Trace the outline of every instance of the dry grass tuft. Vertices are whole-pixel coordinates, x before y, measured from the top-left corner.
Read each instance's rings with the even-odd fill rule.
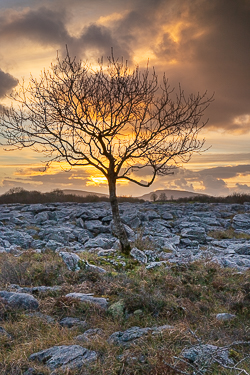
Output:
[[[111,272],[105,274],[89,273],[86,269],[75,272],[69,271],[58,255],[50,251],[40,254],[29,251],[18,257],[0,254],[0,288],[5,291],[13,282],[22,286],[51,285],[61,285],[61,290],[53,294],[47,293],[37,295],[40,305],[40,313],[52,317],[55,321],[49,324],[44,317],[32,316],[23,311],[11,311],[4,302],[0,300],[0,311],[1,325],[11,336],[0,336],[0,375],[21,375],[30,367],[35,368],[37,374],[47,375],[51,373],[44,365],[28,362],[30,354],[55,345],[64,345],[79,344],[75,338],[89,328],[101,328],[101,334],[91,337],[80,345],[98,353],[98,360],[82,370],[70,371],[67,375],[113,375],[126,374],[140,375],[147,374],[154,375],[186,373],[192,375],[194,370],[184,363],[179,363],[178,371],[174,368],[174,357],[180,356],[183,349],[197,343],[197,339],[191,332],[201,338],[202,342],[221,346],[228,345],[234,341],[250,341],[249,313],[250,309],[250,271],[240,274],[231,269],[222,269],[217,264],[197,262],[186,266],[171,265],[170,268],[161,267],[147,271],[144,266],[132,263],[127,271]],[[135,342],[129,347],[121,347],[109,344],[107,339],[113,332],[122,331],[134,326],[145,327],[161,326],[165,324],[173,325],[176,329],[157,335],[148,335]],[[117,318],[95,305],[64,296],[70,292],[94,293],[95,296],[108,298],[110,305],[121,300],[125,309]],[[62,328],[58,322],[65,317],[76,317],[87,322],[87,327]],[[236,314],[236,319],[224,322],[216,320],[216,313],[227,312]],[[248,347],[237,347],[231,355],[238,361],[248,354]],[[237,374],[213,365],[209,370],[209,374]],[[82,254],[83,257],[99,265],[98,258],[92,254]],[[250,365],[245,360],[244,364],[246,371],[250,372]]]

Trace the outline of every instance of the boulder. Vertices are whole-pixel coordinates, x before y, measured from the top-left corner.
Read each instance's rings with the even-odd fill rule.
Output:
[[[71,328],[77,326],[84,327],[88,326],[87,325],[86,321],[83,321],[77,318],[71,317],[65,317],[59,321],[59,324],[63,327]]]
[[[43,224],[43,223],[48,221],[49,220],[49,216],[47,211],[42,211],[44,212],[39,212],[39,213],[35,215],[34,219],[36,224],[39,225]]]
[[[150,221],[154,219],[159,219],[160,217],[160,215],[154,210],[149,210],[145,212],[146,217],[148,221]]]
[[[114,344],[125,346],[128,346],[132,344],[137,341],[140,337],[148,335],[150,333],[153,335],[159,334],[166,330],[170,330],[174,329],[174,327],[169,325],[166,325],[162,326],[149,328],[151,327],[141,328],[136,326],[130,328],[123,332],[119,331],[114,333],[109,337],[108,342]]]
[[[99,297],[94,297],[90,294],[78,293],[70,293],[65,296],[78,299],[83,302],[92,303],[104,309],[107,309],[108,302],[105,298]]]
[[[234,319],[236,316],[236,315],[228,313],[219,313],[216,315],[216,319],[220,321],[226,321]]]
[[[30,361],[37,361],[44,364],[48,366],[51,371],[58,368],[61,370],[78,369],[82,367],[88,363],[97,360],[97,352],[89,350],[79,345],[63,345],[61,346],[54,346],[36,353],[33,353],[29,358]]]
[[[159,261],[157,262],[150,262],[146,267],[146,269],[151,269],[159,267],[163,265],[166,265],[167,261]]]
[[[250,228],[250,214],[248,213],[244,213],[246,214],[236,214],[233,218],[233,223],[232,225],[234,229],[243,230],[249,230]]]
[[[104,235],[105,234],[100,234],[93,238],[90,239],[84,243],[84,249],[98,248],[107,249],[115,248],[116,245],[117,247],[117,238],[114,237],[108,234]]]
[[[167,220],[173,220],[174,219],[172,214],[169,212],[165,212],[161,215],[162,219]]]
[[[208,344],[200,344],[202,345],[197,345],[190,348],[186,350],[184,350],[182,354],[184,358],[189,360],[190,362],[194,363],[199,366],[206,367],[214,363],[220,363],[227,366],[231,366],[235,364],[234,363],[233,360],[229,358],[229,350],[226,348],[216,346]]]
[[[127,225],[134,229],[138,229],[140,227],[141,223],[141,221],[136,211],[132,212],[124,213],[121,217],[122,222]]]
[[[30,248],[33,238],[27,233],[11,229],[4,228],[4,231],[1,231],[0,234],[0,238],[3,240],[7,240],[11,245],[15,245],[19,246],[24,249],[26,249]]]
[[[32,310],[36,310],[39,308],[39,304],[37,299],[33,297],[33,296],[26,293],[17,293],[4,291],[0,291],[0,296],[7,304],[9,306],[14,309]]]
[[[108,272],[103,268],[95,265],[89,264],[86,260],[85,265],[85,269],[91,271],[95,272],[102,273],[102,274]]]
[[[234,250],[235,253],[242,255],[250,255],[250,243],[249,241],[241,244],[234,244],[229,247],[233,250]]]
[[[135,247],[130,251],[130,255],[136,260],[140,263],[145,264],[147,263],[147,257],[145,253],[144,252],[140,250]]]
[[[81,261],[81,259],[77,254],[73,253],[63,252],[59,252],[59,256],[61,256],[68,269],[68,270],[72,271],[76,271],[81,269],[80,268],[78,264],[79,261]]]
[[[105,233],[109,233],[110,231],[110,230],[109,226],[107,226],[103,225],[101,221],[97,220],[88,220],[90,221],[85,221],[85,225],[86,229],[95,234]]]
[[[0,337],[3,336],[4,336],[10,339],[12,338],[10,334],[2,327],[0,325]]]
[[[47,322],[48,324],[52,324],[56,322],[56,320],[52,317],[48,315],[44,314],[41,313],[36,311],[37,312],[32,312],[25,314],[28,316],[37,318]]]
[[[75,337],[75,341],[76,340],[80,342],[87,342],[94,338],[98,337],[99,336],[103,333],[102,329],[96,328],[92,328],[87,330],[82,334]]]
[[[197,241],[200,243],[205,243],[206,241],[206,234],[205,229],[201,227],[195,226],[196,227],[187,228],[183,228],[181,231],[181,236],[185,238],[187,238],[192,241]]]

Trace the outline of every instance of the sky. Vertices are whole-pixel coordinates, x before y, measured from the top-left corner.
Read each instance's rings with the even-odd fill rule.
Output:
[[[154,67],[159,77],[165,72],[171,87],[178,87],[179,83],[187,94],[207,91],[209,96],[214,94],[214,100],[206,112],[205,117],[210,119],[199,137],[206,139],[205,147],[206,151],[194,155],[188,163],[179,166],[173,175],[158,177],[150,188],[143,188],[131,183],[121,183],[118,187],[118,194],[138,196],[157,189],[172,189],[185,190],[214,195],[226,195],[234,193],[250,193],[250,14],[250,0],[0,0],[0,106],[9,104],[6,97],[23,78],[27,82],[31,74],[37,78],[44,68],[48,69],[58,54],[64,56],[66,43],[71,55],[83,60],[96,63],[99,58],[109,56],[112,46],[115,56],[129,60],[129,66]],[[77,189],[104,193],[108,192],[106,180],[90,167],[83,169],[68,169],[65,164],[56,164],[43,173],[43,156],[28,149],[7,152],[2,145],[0,151],[0,194],[14,187],[20,187],[30,190],[50,191],[54,189]]]

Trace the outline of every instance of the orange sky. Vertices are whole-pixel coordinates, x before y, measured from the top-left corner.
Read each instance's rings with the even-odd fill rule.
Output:
[[[22,77],[28,81],[30,73],[37,77],[41,70],[50,66],[51,61],[55,61],[57,51],[63,56],[66,43],[71,53],[82,59],[94,63],[102,56],[108,56],[112,46],[116,56],[123,56],[133,66],[138,63],[143,68],[149,59],[150,66],[154,66],[159,74],[165,72],[172,87],[176,87],[180,82],[186,93],[208,91],[208,95],[215,94],[215,100],[207,112],[210,121],[203,132],[209,150],[193,157],[189,163],[184,165],[171,176],[159,177],[151,188],[144,189],[129,183],[122,182],[117,191],[122,195],[140,195],[155,189],[172,188],[203,192],[216,195],[236,192],[250,192],[250,133],[250,77],[249,73],[250,53],[250,0],[131,0],[126,1],[118,0],[2,0],[0,6],[0,104],[8,105],[5,97]],[[49,191],[55,188],[79,189],[100,192],[107,192],[106,180],[91,168],[79,169],[64,172],[65,165],[54,165],[45,173],[41,172],[42,166],[42,156],[27,149],[16,152],[5,152],[2,146],[0,150],[0,193],[17,186],[45,191]]]

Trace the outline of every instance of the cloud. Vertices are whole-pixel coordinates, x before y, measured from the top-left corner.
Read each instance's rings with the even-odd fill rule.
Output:
[[[248,193],[249,195],[250,191],[250,186],[249,186],[246,184],[244,184],[236,183],[236,187],[239,192]]]
[[[160,179],[158,179],[154,185],[154,189],[164,188],[167,189],[178,189],[190,191],[194,191],[217,196],[222,195],[228,195],[236,192],[249,191],[250,189],[247,184],[235,183],[231,181],[235,179],[242,180],[247,177],[250,179],[250,165],[239,165],[235,166],[220,167],[205,169],[198,171],[194,171],[183,168],[177,168],[173,175],[164,176]]]
[[[165,69],[171,85],[177,86],[179,81],[187,92],[202,92],[207,89],[209,94],[215,93],[215,100],[206,113],[210,120],[208,127],[223,128],[229,131],[248,132],[250,128],[249,100],[250,96],[249,72],[250,50],[250,0],[138,0],[130,1],[113,0],[105,2],[99,0],[91,1],[87,0],[57,1],[43,1],[44,6],[39,6],[39,2],[27,2],[31,6],[26,8],[8,9],[2,12],[0,27],[1,42],[21,38],[47,46],[55,47],[65,54],[65,43],[69,46],[70,53],[85,58],[91,56],[95,58],[109,55],[112,46],[116,55],[129,59],[146,63],[148,57],[152,58],[150,63],[156,65],[156,70],[162,73]],[[75,21],[77,33],[73,34],[68,30]],[[105,25],[101,23],[101,16],[106,17]],[[115,12],[117,17],[112,16]]]
[[[206,175],[202,180],[202,181],[204,188],[204,192],[208,194],[215,195],[229,195],[230,193],[230,191],[226,183],[223,179],[217,178],[213,176],[209,175]]]
[[[0,69],[0,98],[2,98],[7,94],[17,85],[18,81],[18,80],[8,73],[6,73]]]
[[[66,13],[62,10],[52,10],[45,7],[41,7],[38,9],[32,9],[28,8],[21,11],[8,10],[8,11],[2,13],[0,20],[0,33],[2,40],[12,40],[15,38],[24,38],[30,40],[32,40],[47,46],[62,44],[66,45],[70,38],[65,26],[67,18]]]
[[[217,178],[223,179],[227,179],[239,176],[240,175],[250,175],[250,165],[238,165],[236,166],[217,167],[213,168],[205,169],[198,172],[201,177],[204,176],[211,176]]]

